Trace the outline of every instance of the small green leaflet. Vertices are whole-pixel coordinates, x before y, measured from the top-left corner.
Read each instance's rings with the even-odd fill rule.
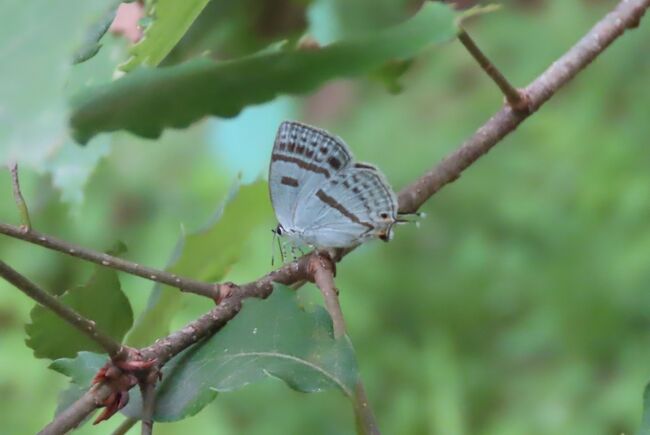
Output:
[[[94,321],[99,329],[120,341],[133,324],[133,315],[129,300],[122,290],[116,272],[110,269],[96,267],[95,271],[87,283],[83,285],[69,289],[59,297],[60,301],[74,309],[82,315]],[[75,356],[79,351],[103,352],[102,348],[95,342],[60,318],[48,309],[36,304],[30,314],[31,322],[25,326],[28,337],[26,341],[27,345],[34,350],[34,355],[38,358],[48,358],[52,359]]]

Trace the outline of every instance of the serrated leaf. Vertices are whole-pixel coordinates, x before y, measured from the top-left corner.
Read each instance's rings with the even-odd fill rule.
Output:
[[[236,192],[232,192],[212,224],[204,230],[182,237],[168,270],[179,275],[206,281],[217,281],[223,277],[240,256],[245,241],[252,230],[267,221],[271,220],[273,215],[270,207],[267,184],[261,181],[250,185],[241,186]],[[130,333],[127,342],[131,346],[140,347],[150,344],[153,340],[166,334],[169,330],[169,324],[181,305],[181,294],[177,289],[166,286],[156,286],[153,291],[147,308],[137,321],[136,325]]]
[[[122,291],[116,272],[112,270],[98,267],[88,282],[84,285],[70,289],[59,297],[60,301],[96,323],[98,329],[120,341],[133,324],[133,313],[128,299]],[[37,304],[30,313],[31,323],[25,326],[28,337],[26,341],[27,345],[34,350],[35,357],[54,359],[64,357],[71,357],[82,351],[104,352],[102,348],[95,342],[60,318],[50,310]]]
[[[75,358],[61,358],[54,361],[50,364],[49,368],[62,374],[70,378],[70,385],[59,394],[55,415],[59,414],[80,398],[88,389],[93,378],[99,369],[103,367],[108,360],[107,356],[90,352],[79,352]]]
[[[49,368],[62,374],[70,378],[71,383],[84,388],[89,386],[92,379],[100,368],[104,366],[108,360],[106,355],[99,354],[91,352],[83,351],[77,354],[74,358],[61,358],[57,359],[50,364]]]
[[[209,2],[209,0],[185,0],[181,2],[174,0],[157,0],[148,5],[149,15],[153,16],[153,21],[146,29],[141,40],[130,49],[131,58],[119,67],[124,71],[128,72],[140,65],[156,66],[161,62],[180,40],[200,13]]]
[[[124,129],[145,137],[157,137],[165,127],[183,128],[206,115],[229,117],[235,116],[246,106],[271,100],[279,94],[298,94],[305,93],[334,78],[357,76],[375,71],[388,61],[394,59],[405,59],[413,56],[429,45],[451,39],[457,32],[455,21],[457,14],[448,7],[438,3],[426,3],[415,16],[399,25],[360,39],[343,41],[313,50],[288,50],[265,52],[231,61],[217,62],[206,59],[197,59],[180,65],[155,69],[140,69],[108,85],[91,87],[74,98],[70,122],[76,139],[83,144],[97,133]]]

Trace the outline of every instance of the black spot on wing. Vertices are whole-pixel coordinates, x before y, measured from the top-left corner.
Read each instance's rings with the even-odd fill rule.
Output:
[[[297,179],[291,177],[283,176],[281,179],[281,184],[288,186],[294,187],[298,187],[299,185],[299,183]]]

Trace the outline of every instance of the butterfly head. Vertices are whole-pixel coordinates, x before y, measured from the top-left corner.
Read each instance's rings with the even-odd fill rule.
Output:
[[[378,234],[378,238],[383,241],[387,242],[391,240],[393,236],[393,226],[400,224],[404,224],[415,223],[416,226],[419,227],[419,219],[420,219],[426,216],[426,214],[422,212],[414,212],[412,213],[398,213],[397,218],[391,219],[387,217],[391,221],[385,229],[381,230]],[[381,217],[384,218],[383,214]]]

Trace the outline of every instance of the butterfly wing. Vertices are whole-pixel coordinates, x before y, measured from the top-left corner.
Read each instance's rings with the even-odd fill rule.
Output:
[[[279,222],[284,228],[302,228],[297,225],[296,218],[297,210],[301,209],[304,215],[308,215],[302,205],[307,197],[342,170],[349,166],[352,161],[352,157],[344,142],[322,130],[292,121],[285,121],[279,127],[272,152],[269,173],[269,187],[272,204]]]
[[[373,166],[365,163],[356,163],[341,171],[313,193],[299,210],[310,210],[309,215],[314,218],[309,221],[300,219],[296,222],[305,227],[304,236],[311,244],[321,247],[347,247],[360,243],[368,238],[377,237],[387,240],[390,236],[390,230],[397,218],[397,198],[383,174]],[[297,218],[303,217],[301,212]]]

